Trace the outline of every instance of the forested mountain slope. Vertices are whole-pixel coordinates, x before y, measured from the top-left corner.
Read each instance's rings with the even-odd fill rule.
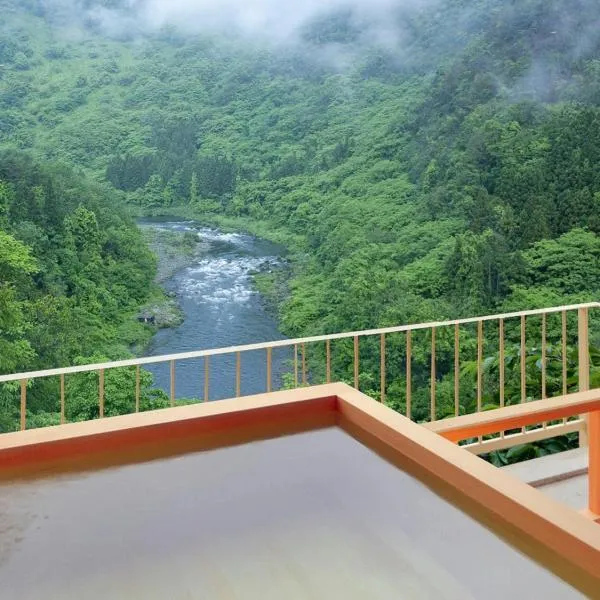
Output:
[[[3,33],[0,133],[4,144],[30,149],[44,157],[76,164],[98,179],[105,178],[145,209],[189,203],[202,212],[247,216],[302,235],[309,259],[284,311],[284,324],[292,334],[370,326],[401,321],[488,311],[505,302],[524,306],[595,292],[595,276],[569,286],[559,279],[545,280],[523,251],[543,239],[553,239],[567,261],[573,244],[589,248],[596,267],[595,235],[576,231],[561,239],[575,227],[598,231],[600,126],[597,98],[599,65],[593,1],[466,2],[448,0],[422,10],[403,11],[396,19],[404,38],[400,48],[381,49],[360,40],[360,25],[341,12],[307,25],[302,42],[282,49],[209,35],[186,36],[169,27],[142,38],[112,40],[95,32],[93,21],[78,30],[59,13],[42,10],[46,3],[29,2],[30,13],[11,6]],[[329,59],[333,43],[344,60]]]
[[[147,299],[151,289],[155,266],[154,259],[131,220],[125,216],[104,188],[83,181],[66,168],[39,165],[21,153],[0,152],[0,372],[9,373],[126,356],[130,345],[143,338],[133,321],[136,309]],[[29,409],[37,413],[54,412],[58,401],[57,382],[53,381],[49,389],[42,381],[30,394]],[[11,385],[0,387],[0,431],[11,428],[18,415],[18,405],[12,401]],[[96,393],[88,399],[95,404]]]
[[[90,178],[113,185],[139,211],[184,211],[209,219],[224,215],[244,219],[246,226],[288,234],[295,261],[280,315],[285,333],[299,335],[363,328],[597,298],[600,279],[600,36],[594,0],[448,0],[398,3],[386,20],[386,36],[361,13],[349,8],[309,19],[289,44],[200,28],[193,34],[170,26],[150,30],[121,27],[117,32],[106,24],[136,18],[130,2],[71,2],[78,9],[59,11],[53,2],[1,0],[4,22],[0,29],[0,144],[80,167]]]

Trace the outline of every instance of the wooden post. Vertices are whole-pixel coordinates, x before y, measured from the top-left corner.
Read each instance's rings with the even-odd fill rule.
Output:
[[[500,318],[499,323],[499,393],[500,407],[504,407],[505,403],[505,347],[504,324],[504,320]]]
[[[455,416],[459,416],[460,410],[460,330],[458,322],[455,326],[454,370],[454,410]]]
[[[359,389],[359,340],[358,336],[354,336],[354,385],[355,389]]]
[[[543,313],[542,318],[541,345],[541,395],[542,399],[546,399],[547,395],[546,379],[547,375],[547,369],[546,365],[547,361],[547,347],[546,349],[547,341],[547,315]],[[548,424],[545,420],[542,425],[545,430]]]
[[[140,410],[141,386],[141,370],[140,365],[136,365],[136,382],[135,387],[136,385],[135,394],[135,411],[137,414]]]
[[[477,412],[482,412],[483,379],[483,321],[479,320],[477,324],[477,401]],[[481,435],[478,439],[480,444],[484,441]]]
[[[294,387],[297,388],[299,383],[298,374],[298,346],[296,343],[294,346]]]
[[[61,373],[60,380],[60,423],[63,424],[65,423],[65,375]]]
[[[272,390],[272,348],[268,346],[267,351],[267,371],[266,375],[267,381],[266,380],[267,390],[269,394]]]
[[[381,403],[385,403],[386,383],[386,340],[385,335],[383,332],[380,337],[380,381],[381,395],[380,399]]]
[[[412,418],[411,394],[412,362],[412,337],[411,330],[407,330],[406,335],[406,415],[408,419]]]
[[[505,406],[505,344],[504,323],[504,319],[500,319],[499,322],[499,400],[501,408]],[[505,432],[501,430],[500,435],[501,439],[505,437]]]
[[[204,402],[209,402],[209,356],[205,356],[204,361]]]
[[[596,515],[600,515],[600,410],[587,415],[587,430],[589,462],[588,473],[589,495],[589,510]]]
[[[482,408],[483,380],[483,374],[482,370],[483,366],[483,321],[478,321],[477,326],[477,401],[477,412],[481,412]]]
[[[521,390],[521,403],[526,402],[527,395],[526,382],[526,357],[527,353],[526,344],[526,320],[525,316],[521,316],[521,323],[520,330],[521,328],[520,349],[520,374],[521,380],[520,384]]]
[[[432,336],[431,341],[431,366],[430,389],[430,419],[432,422],[436,420],[436,329],[434,326],[431,331]]]
[[[301,347],[301,351],[302,357],[301,356],[302,364],[302,385],[306,386],[308,381],[307,378],[307,373],[306,350],[306,346],[304,342]]]
[[[241,352],[237,351],[236,354],[236,388],[235,386],[236,392],[236,397],[241,397]]]
[[[561,319],[561,351],[562,373],[562,395],[566,397],[568,388],[567,381],[567,312],[562,310]],[[563,420],[563,424],[567,424],[567,419],[566,416]]]
[[[176,391],[176,381],[175,360],[171,360],[170,363],[170,403],[172,407],[175,406],[176,396],[175,389]]]
[[[547,360],[547,333],[546,335],[547,327],[547,318],[546,314],[542,314],[541,351],[541,396],[544,400],[547,396],[546,380],[547,376],[547,368],[546,364]]]
[[[21,390],[20,399],[20,428],[22,431],[26,429],[26,409],[27,387],[27,380],[23,379],[20,383],[20,392]]]
[[[523,314],[520,321],[521,327],[520,355],[521,353],[520,362],[520,373],[521,381],[520,385],[521,389],[521,403],[525,403],[527,398],[526,371],[526,356],[527,352],[526,345],[526,318]],[[526,428],[522,427],[522,433],[526,433]]]
[[[589,344],[588,321],[588,308],[578,308],[578,391],[585,391],[589,390]],[[588,419],[584,418],[585,422],[579,434],[579,443],[580,447],[584,447],[588,445]]]
[[[104,417],[105,399],[105,372],[103,368],[99,372],[99,417],[102,418]]]
[[[331,346],[330,341],[328,338],[326,341],[326,383],[331,383]]]

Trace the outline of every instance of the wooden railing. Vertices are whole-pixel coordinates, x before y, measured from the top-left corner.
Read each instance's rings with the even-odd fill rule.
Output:
[[[425,427],[453,442],[459,442],[466,439],[487,434],[498,434],[506,430],[534,425],[546,421],[556,420],[580,414],[586,414],[588,425],[587,433],[589,442],[588,453],[589,458],[588,475],[588,506],[589,516],[595,520],[600,519],[600,390],[596,389],[519,405],[506,407],[481,413],[462,416],[425,424]]]
[[[379,359],[374,363],[371,350],[369,369],[379,369],[378,389],[374,391],[382,402],[400,405],[408,418],[415,419],[415,351],[417,334],[421,337],[419,346],[421,390],[425,376],[428,389],[428,413],[417,420],[434,422],[441,417],[458,416],[465,411],[462,401],[469,393],[473,396],[473,412],[480,413],[487,408],[484,404],[484,361],[485,347],[497,354],[498,374],[493,384],[498,389],[498,407],[517,402],[528,402],[527,358],[528,346],[527,326],[531,319],[539,320],[540,385],[542,401],[547,397],[548,319],[553,318],[561,326],[553,328],[561,342],[551,347],[555,357],[559,355],[562,367],[560,392],[565,396],[569,388],[567,348],[575,336],[573,320],[577,318],[577,390],[584,391],[590,387],[589,335],[589,311],[600,307],[600,303],[589,303],[454,320],[433,322],[270,342],[95,364],[6,375],[0,376],[0,383],[20,382],[20,428],[27,429],[28,384],[36,379],[57,377],[59,381],[60,407],[60,423],[66,422],[66,407],[69,401],[64,380],[76,374],[94,372],[98,373],[98,415],[104,418],[106,398],[105,373],[111,369],[135,368],[134,411],[141,411],[141,371],[143,367],[162,363],[169,365],[169,396],[171,405],[176,406],[176,364],[193,359],[203,360],[204,375],[202,400],[210,401],[211,358],[228,354],[235,358],[235,395],[243,395],[242,361],[245,353],[263,351],[266,365],[264,391],[273,391],[273,350],[283,348],[292,349],[291,380],[294,387],[349,378],[356,389],[360,388],[361,368],[361,343],[374,337],[378,344],[368,343],[379,352]],[[501,432],[486,440],[481,432],[465,446],[474,453],[480,454],[531,441],[537,441],[572,432],[579,432],[581,441],[585,444],[586,431],[585,422],[582,418],[564,419],[557,421],[540,420],[534,430],[523,424],[520,431],[507,434]],[[461,375],[465,362],[465,349],[461,347],[464,328],[474,328],[475,390],[461,390]],[[519,390],[507,398],[506,375],[507,343],[511,339],[519,357]],[[332,361],[333,345],[344,340],[353,342],[348,358],[351,363],[343,373],[336,373]],[[453,379],[451,413],[439,415],[439,387],[444,379]],[[395,397],[389,393],[389,384],[396,376],[404,380],[401,392],[396,388]],[[391,352],[389,342],[393,336],[396,348],[402,347],[398,354]],[[313,352],[309,363],[308,351],[318,345],[320,352]],[[318,382],[312,374],[320,371],[322,375]],[[427,374],[423,374],[423,361],[428,363]],[[447,349],[440,350],[442,338]]]

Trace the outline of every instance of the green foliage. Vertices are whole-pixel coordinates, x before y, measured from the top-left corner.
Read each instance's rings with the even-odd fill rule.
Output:
[[[127,346],[132,336],[130,330],[134,311],[151,294],[155,262],[136,227],[116,204],[109,191],[86,182],[60,166],[42,166],[20,153],[0,152],[0,372],[8,373],[70,365],[80,357],[91,357],[100,350],[108,358],[119,358],[127,354]],[[33,384],[27,393],[30,425],[56,422],[58,390],[52,389],[52,384],[41,381]],[[14,429],[18,422],[14,389],[5,385],[0,392],[0,426],[3,431]],[[71,418],[79,418],[90,413],[91,394],[74,393]],[[115,390],[108,409],[117,411],[125,405]],[[75,377],[67,387],[77,385]],[[115,388],[130,382],[122,380]]]
[[[65,393],[66,401],[66,418],[70,421],[83,421],[98,418],[99,414],[99,374],[95,372],[89,372],[75,375],[68,378]],[[135,368],[108,369],[105,373],[105,405],[104,412],[105,416],[115,416],[135,412],[135,399],[136,381]],[[152,389],[153,376],[150,372],[142,370],[140,377],[140,410],[143,411],[169,407],[170,403],[166,394],[160,390]],[[106,362],[108,357],[100,355],[76,358],[76,364],[99,363]]]
[[[111,357],[126,314],[147,296],[153,270],[152,259],[111,199],[116,197],[142,213],[179,212],[209,221],[237,223],[290,246],[289,281],[277,282],[280,323],[285,334],[298,336],[464,316],[597,299],[600,286],[600,95],[596,3],[591,0],[529,0],[522,2],[444,0],[418,11],[404,10],[389,22],[390,32],[397,25],[401,46],[387,50],[372,44],[359,18],[347,10],[322,15],[301,30],[302,45],[272,48],[217,36],[186,35],[171,28],[135,39],[103,39],[92,22],[76,42],[60,30],[65,15],[45,15],[41,4],[33,0],[12,12],[0,36],[0,145],[30,150],[37,156],[74,165],[92,180],[108,182],[114,190],[83,183],[56,167],[32,169],[23,157],[0,168],[0,267],[10,278],[0,288],[2,306],[1,369],[65,362],[98,350]],[[413,354],[413,416],[420,421],[429,417],[430,338],[415,335]],[[438,418],[454,413],[452,332],[438,332]],[[389,405],[405,411],[404,341],[390,338]],[[473,410],[474,331],[465,329],[461,343],[467,365],[461,374],[461,411]],[[361,383],[373,396],[378,394],[378,346],[367,341],[361,349]],[[527,333],[528,394],[538,394],[539,322]],[[507,382],[510,398],[520,395],[512,366],[519,362],[518,332],[507,331]],[[332,359],[335,378],[352,381],[352,348],[340,343]],[[548,322],[549,373],[554,391],[559,324]],[[493,382],[495,365],[494,332],[486,332],[486,381]],[[322,354],[309,357],[313,379],[322,376]],[[484,405],[498,403],[498,389],[487,383]],[[332,43],[342,60],[330,63]],[[44,327],[30,327],[35,319],[44,320]],[[123,398],[114,405],[124,409],[129,401]],[[592,337],[597,344],[597,324],[593,321]],[[93,389],[92,377],[81,385]],[[94,413],[84,401],[81,411]]]
[[[600,289],[600,238],[592,232],[579,229],[575,229],[555,239],[539,241],[522,254],[525,265],[525,282],[530,287],[550,289],[561,295],[577,294]]]

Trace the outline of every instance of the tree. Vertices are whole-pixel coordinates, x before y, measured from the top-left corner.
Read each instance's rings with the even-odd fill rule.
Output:
[[[575,229],[553,240],[541,240],[522,253],[526,271],[526,285],[533,287],[542,287],[554,290],[559,294],[566,295],[578,294],[587,292],[594,296],[600,288],[600,237],[594,233],[581,229]]]
[[[29,248],[0,229],[0,372],[9,373],[26,366],[33,357],[33,351],[29,343],[23,336],[30,325],[26,320],[24,312],[25,303],[19,298],[15,284],[25,276],[36,271],[36,263],[30,253]]]
[[[148,181],[143,190],[142,199],[142,203],[145,208],[150,209],[162,206],[164,201],[163,191],[164,189],[164,185],[161,175],[153,174]]]
[[[100,248],[101,236],[98,225],[96,214],[92,211],[81,205],[73,213],[66,218],[64,227],[68,242],[80,256],[82,260],[91,260],[98,255]]]
[[[198,178],[195,170],[192,174],[190,185],[190,191],[189,202],[193,205],[197,204],[199,197],[198,182]]]
[[[75,375],[68,378],[65,394],[66,402],[66,416],[69,421],[83,421],[98,418],[99,414],[99,375],[95,372],[88,372]],[[105,416],[116,416],[135,412],[136,368],[108,369],[105,373],[105,405],[104,412]],[[170,405],[168,398],[164,392],[152,388],[153,376],[149,371],[142,370],[140,374],[140,410],[144,411],[165,408]],[[80,357],[76,360],[76,364],[101,363],[107,361],[107,357],[96,354],[88,357]]]

